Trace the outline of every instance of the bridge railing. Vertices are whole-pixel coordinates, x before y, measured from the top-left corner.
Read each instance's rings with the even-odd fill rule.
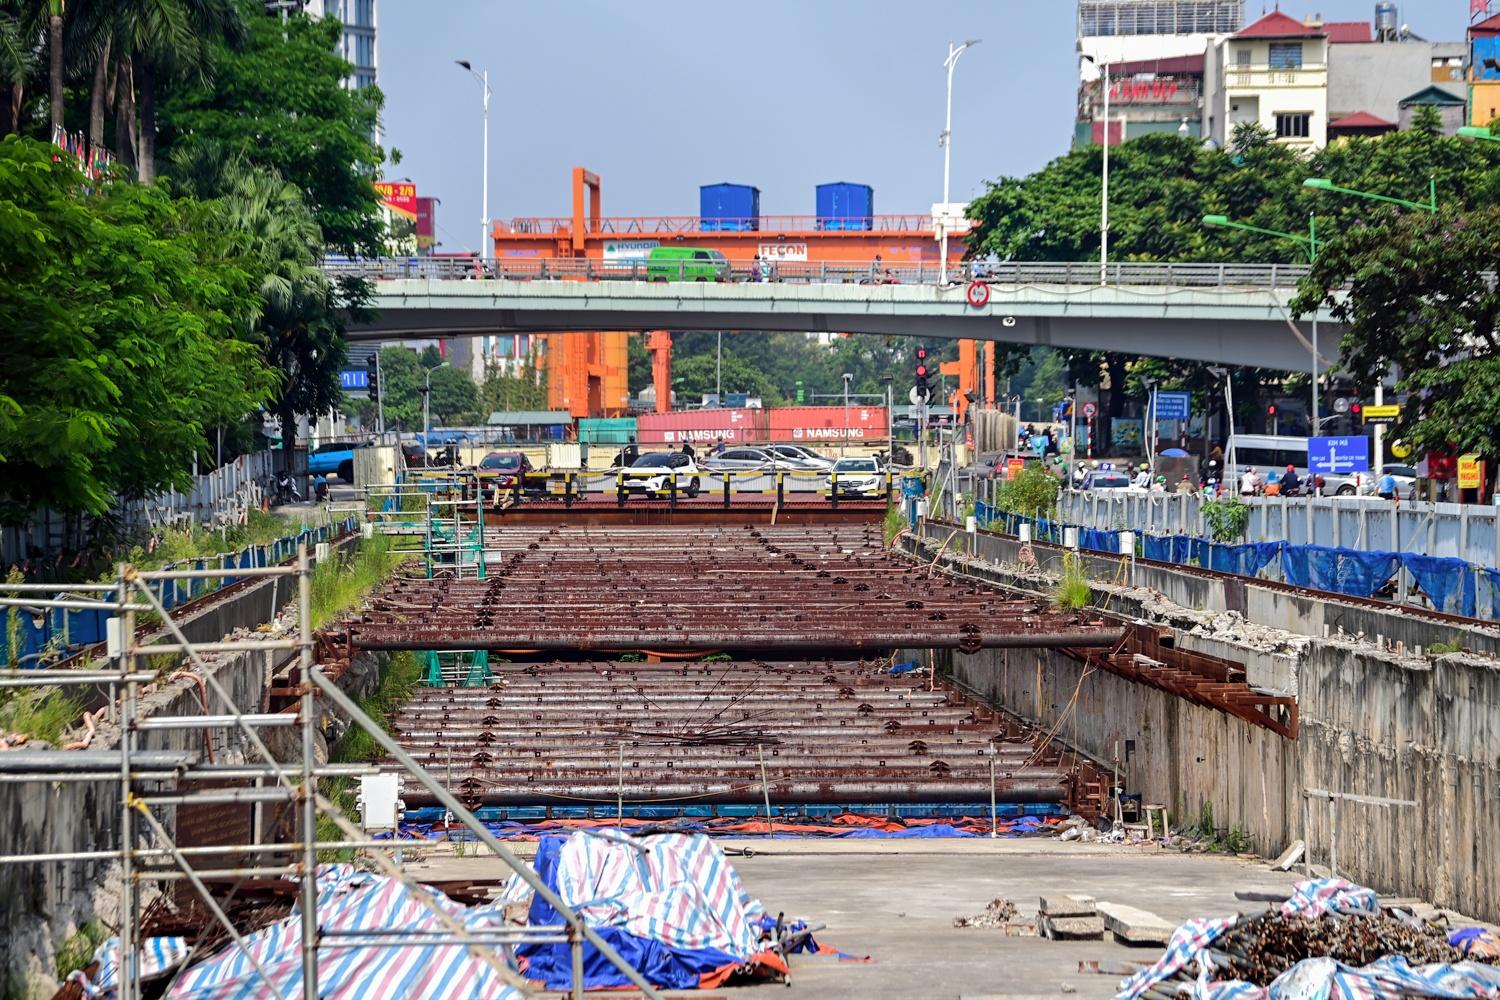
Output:
[[[1006,286],[1089,286],[1101,283],[1098,262],[960,262],[951,264],[945,277],[935,262],[777,262],[764,267],[719,259],[658,261],[639,259],[390,257],[386,258],[326,258],[323,266],[331,276],[386,280],[520,280],[828,284],[964,284],[974,281]],[[1106,284],[1138,287],[1291,289],[1310,271],[1306,265],[1222,263],[1118,263],[1106,266]]]

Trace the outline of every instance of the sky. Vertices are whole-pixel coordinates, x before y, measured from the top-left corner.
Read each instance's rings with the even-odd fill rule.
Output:
[[[379,83],[386,96],[384,142],[403,156],[384,176],[415,181],[419,194],[438,197],[438,239],[444,252],[475,249],[481,233],[481,86],[453,61],[461,58],[490,73],[490,215],[499,218],[571,214],[570,170],[583,165],[601,177],[604,215],[697,215],[699,185],[727,181],[760,187],[762,214],[813,215],[815,185],[841,180],[874,186],[877,214],[926,213],[942,196],[943,152],[937,141],[943,127],[948,43],[979,38],[955,68],[951,200],[964,202],[984,192],[986,180],[1034,171],[1069,148],[1076,105],[1076,5],[1068,0],[760,0],[737,3],[648,3],[620,0],[379,0]],[[1401,20],[1429,40],[1461,39],[1468,20],[1468,0],[1399,0]],[[1375,0],[1309,0],[1281,4],[1293,17],[1319,13],[1329,20],[1372,19]],[[1271,1],[1247,0],[1247,16],[1256,17]]]

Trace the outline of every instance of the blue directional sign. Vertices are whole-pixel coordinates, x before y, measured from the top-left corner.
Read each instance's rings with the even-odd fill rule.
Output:
[[[346,390],[368,390],[368,371],[364,369],[341,370],[341,389]]]
[[[1190,419],[1191,413],[1191,393],[1184,391],[1161,391],[1156,394],[1155,415],[1157,420],[1176,420],[1185,421]]]
[[[1333,474],[1369,473],[1369,439],[1363,436],[1345,437],[1312,437],[1308,439],[1308,468],[1312,473]]]

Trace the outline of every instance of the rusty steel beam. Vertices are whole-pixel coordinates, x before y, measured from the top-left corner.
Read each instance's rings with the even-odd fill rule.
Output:
[[[486,579],[396,579],[375,595],[348,633],[353,646],[374,650],[528,650],[545,653],[646,650],[674,654],[724,648],[787,653],[826,650],[885,650],[909,647],[974,651],[986,648],[1109,648],[1123,640],[1124,628],[1091,612],[1060,612],[1033,598],[1014,599],[982,586],[933,575],[889,556],[878,528],[724,527],[701,529],[555,527],[543,529],[508,526],[487,537],[486,548],[499,556]]]
[[[983,803],[989,799],[992,763],[996,795],[1004,803],[1056,803],[1085,812],[1097,811],[1106,785],[1099,767],[920,671],[891,677],[888,662],[806,661],[774,663],[757,660],[717,662],[563,662],[499,665],[492,687],[423,688],[391,718],[396,738],[438,779],[474,805],[756,804],[767,794],[780,804]],[[409,785],[402,794],[413,806],[426,803],[422,790]]]

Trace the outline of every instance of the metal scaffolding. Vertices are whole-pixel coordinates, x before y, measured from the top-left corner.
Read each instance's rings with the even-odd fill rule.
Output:
[[[242,577],[294,577],[298,586],[295,636],[190,642],[153,590],[160,582],[224,575],[224,570],[144,571],[121,565],[114,583],[71,588],[73,592],[99,596],[60,599],[47,596],[50,585],[0,584],[0,609],[80,608],[110,612],[109,668],[0,670],[0,688],[102,686],[107,693],[106,718],[120,726],[118,751],[9,751],[6,782],[94,782],[119,788],[117,848],[0,857],[0,866],[117,861],[122,873],[117,997],[136,1000],[141,996],[143,903],[138,882],[188,883],[236,948],[242,950],[271,995],[284,997],[208,888],[204,879],[279,876],[297,881],[301,931],[301,995],[308,1000],[318,997],[318,952],[324,936],[338,949],[444,945],[461,946],[525,996],[534,989],[506,960],[516,945],[565,941],[572,946],[572,996],[583,996],[583,946],[591,945],[647,998],[660,994],[439,781],[427,772],[327,676],[314,658],[310,616],[311,566],[306,546],[300,544],[295,564],[234,570]],[[318,922],[318,851],[358,849],[387,876],[416,887],[397,862],[402,848],[428,845],[424,840],[376,839],[359,828],[318,788],[320,779],[377,773],[374,765],[315,764],[319,719],[332,708],[371,735],[398,770],[420,785],[562,917],[560,926],[469,931],[420,890],[412,895],[431,911],[445,931],[373,929],[325,935]],[[296,839],[261,844],[258,826],[249,843],[183,848],[158,812],[185,805],[294,802],[298,818]],[[296,714],[242,712],[203,657],[223,651],[290,656],[300,703]],[[142,712],[141,696],[161,675],[142,659],[164,654],[186,658],[203,684],[203,715],[149,715]],[[144,749],[142,733],[208,729],[238,732],[254,753],[244,764],[218,765],[203,761],[196,752]],[[272,755],[260,733],[272,727],[298,728],[301,736],[300,762],[283,764]],[[162,625],[170,642],[147,642],[136,631],[137,617],[150,614]],[[253,867],[216,868],[226,854],[261,858]],[[318,817],[328,817],[339,831],[337,840],[319,839]],[[255,787],[210,787],[226,778],[255,781]]]

